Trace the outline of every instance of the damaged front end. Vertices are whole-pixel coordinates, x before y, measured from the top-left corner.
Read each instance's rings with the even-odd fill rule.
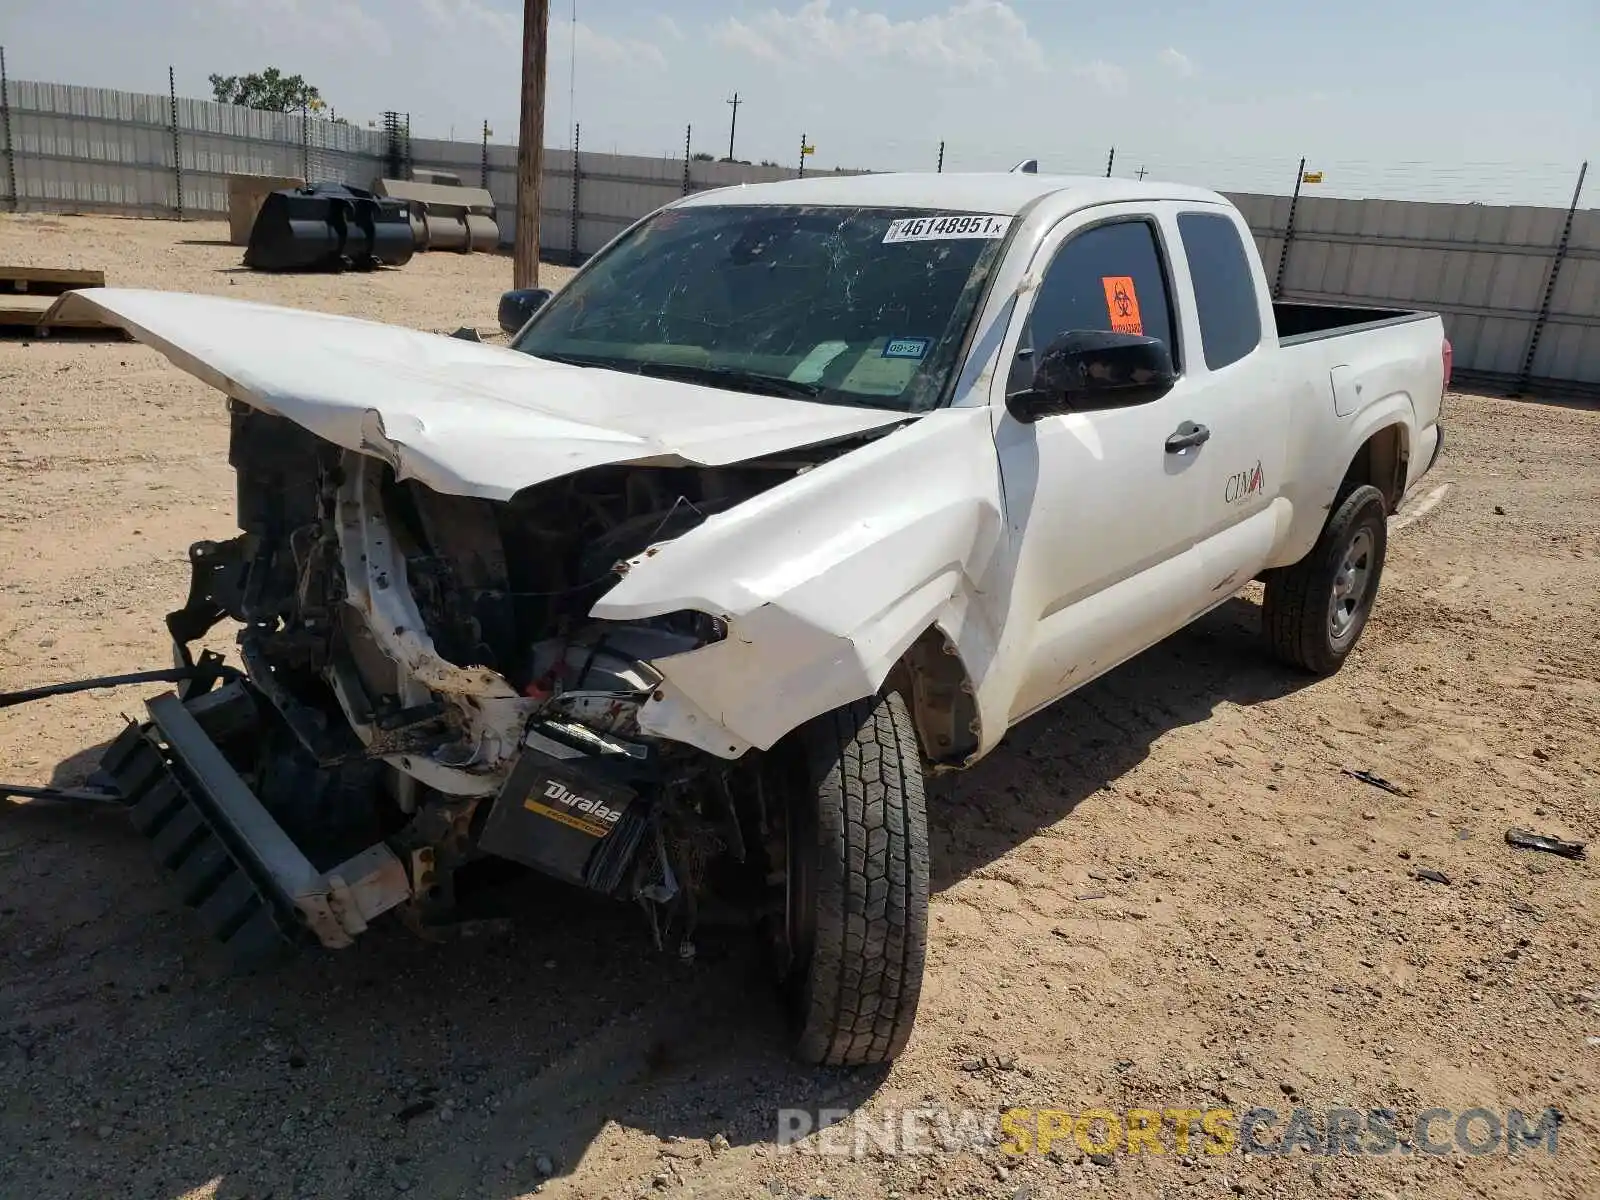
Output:
[[[633,621],[599,621],[587,614],[637,556],[827,457],[715,467],[598,466],[530,487],[506,502],[444,494],[404,479],[381,457],[342,449],[283,418],[233,400],[230,460],[237,474],[239,537],[192,546],[190,597],[168,620],[180,665],[193,665],[191,646],[225,618],[238,622],[243,678],[151,702],[151,720],[121,738],[103,764],[197,908],[210,904],[216,933],[252,958],[271,934],[343,946],[377,914],[395,908],[420,932],[444,931],[475,915],[500,915],[478,903],[511,863],[645,907],[659,945],[674,936],[687,954],[700,893],[722,862],[744,862],[746,836],[761,837],[760,789],[736,778],[749,764],[641,730],[639,711],[665,683],[651,661],[695,650],[728,637],[723,619],[691,611]]]

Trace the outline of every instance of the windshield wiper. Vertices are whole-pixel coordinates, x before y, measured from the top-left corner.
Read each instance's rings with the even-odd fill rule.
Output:
[[[817,397],[824,389],[817,384],[733,368],[681,363],[642,361],[637,364],[638,373],[649,376],[668,378],[705,384],[710,386],[792,398],[808,399]]]
[[[574,366],[622,371],[627,373],[699,383],[716,387],[791,398],[815,399],[825,390],[821,385],[732,368],[689,363],[674,363],[608,356],[595,356],[546,351],[535,357]]]
[[[573,366],[624,370],[637,374],[637,364],[631,360],[620,358],[551,352],[541,352],[530,356]]]

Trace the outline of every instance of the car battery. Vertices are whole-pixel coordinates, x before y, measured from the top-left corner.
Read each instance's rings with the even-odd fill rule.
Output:
[[[480,850],[527,866],[564,881],[609,894],[620,888],[649,827],[649,804],[632,789],[574,765],[588,759],[561,760],[532,747],[525,748],[495,800],[478,836]]]

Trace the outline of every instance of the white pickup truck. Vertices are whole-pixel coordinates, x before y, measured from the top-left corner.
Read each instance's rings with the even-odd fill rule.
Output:
[[[180,657],[219,619],[237,620],[242,674],[208,663],[109,750],[104,768],[214,934],[243,954],[295,935],[340,947],[389,908],[426,930],[444,927],[506,860],[642,905],[657,936],[689,956],[699,901],[730,898],[761,922],[791,1004],[795,1053],[810,1061],[855,1065],[893,1058],[911,1034],[923,970],[929,885],[924,773],[972,766],[1016,724],[1263,579],[1265,639],[1290,668],[1334,672],[1361,637],[1384,567],[1386,520],[1436,459],[1451,354],[1437,315],[1273,304],[1248,228],[1221,195],[1187,186],[1016,174],[864,175],[733,188],[684,198],[625,230],[557,293],[507,293],[510,348],[325,315],[192,295],[101,289],[68,296],[229,395],[241,536],[194,546],[190,601],[168,619]]]

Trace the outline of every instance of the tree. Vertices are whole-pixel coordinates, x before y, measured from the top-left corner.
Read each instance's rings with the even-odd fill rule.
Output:
[[[304,108],[315,111],[325,107],[318,88],[307,84],[301,75],[285,76],[275,67],[260,72],[239,76],[209,75],[215,100],[220,103],[276,112],[296,111]]]

